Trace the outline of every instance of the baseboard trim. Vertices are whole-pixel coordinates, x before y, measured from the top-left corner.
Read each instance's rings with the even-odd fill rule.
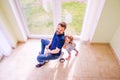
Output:
[[[26,43],[26,41],[18,41],[17,43],[17,47],[22,44]]]
[[[97,44],[98,45],[109,45],[109,43],[102,43],[96,42],[92,42],[89,44],[93,45]]]
[[[115,52],[111,45],[109,43],[109,46],[113,54],[117,60],[120,66],[120,61]]]
[[[110,49],[112,52],[112,53],[115,57],[119,65],[120,65],[120,61],[116,54],[114,50],[110,44],[111,43],[102,43],[92,42],[89,44],[94,45],[108,45]]]

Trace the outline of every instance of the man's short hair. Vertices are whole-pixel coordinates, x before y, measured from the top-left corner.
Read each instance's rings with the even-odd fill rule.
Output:
[[[68,25],[64,22],[62,22],[57,25],[60,25],[62,28],[63,26],[65,30],[67,26]]]

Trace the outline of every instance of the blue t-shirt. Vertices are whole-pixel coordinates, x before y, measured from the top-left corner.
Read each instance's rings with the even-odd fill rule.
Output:
[[[55,55],[59,56],[61,54],[61,50],[64,44],[65,40],[64,34],[58,35],[55,33],[53,37],[52,42],[50,46],[50,50],[56,49],[56,47],[60,49],[59,53],[55,54],[52,55]]]

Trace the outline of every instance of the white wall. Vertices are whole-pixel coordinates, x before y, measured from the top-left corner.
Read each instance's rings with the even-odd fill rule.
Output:
[[[116,30],[120,24],[120,0],[106,0],[105,3],[102,13],[100,17],[100,19],[97,26],[94,36],[92,42],[105,43],[109,43],[111,41],[114,34]]]
[[[110,43],[112,48],[114,49],[114,51],[116,54],[120,62],[120,24],[118,29],[117,27],[117,29]]]

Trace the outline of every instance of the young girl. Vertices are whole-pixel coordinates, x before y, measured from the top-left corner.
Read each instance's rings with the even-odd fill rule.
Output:
[[[75,57],[76,56],[78,55],[78,52],[76,48],[75,49],[76,45],[77,44],[73,43],[73,37],[69,35],[66,35],[65,38],[65,42],[63,48],[65,48],[67,51],[69,55],[66,59],[67,60],[69,60],[71,57],[71,52],[72,50],[76,51]]]

